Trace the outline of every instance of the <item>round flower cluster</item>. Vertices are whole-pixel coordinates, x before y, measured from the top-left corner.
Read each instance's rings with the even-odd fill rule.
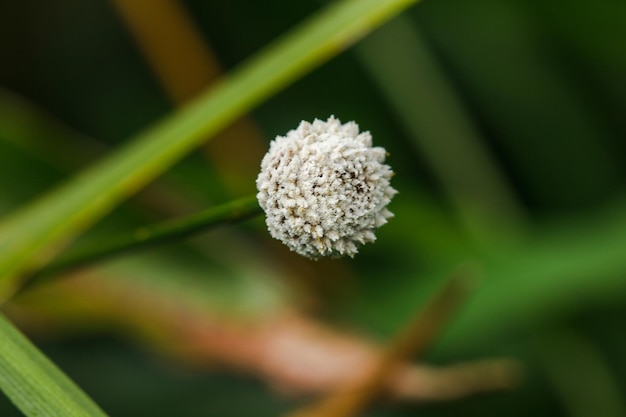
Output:
[[[358,252],[357,245],[375,241],[375,229],[386,223],[393,214],[385,208],[397,191],[390,186],[390,180],[393,174],[391,168],[384,163],[386,152],[382,147],[373,147],[370,132],[359,133],[359,126],[353,122],[343,124],[332,115],[326,122],[317,119],[312,123],[302,121],[297,129],[289,131],[286,136],[278,136],[271,142],[269,151],[262,160],[261,171],[256,181],[259,203],[266,213],[266,221],[270,234],[284,243],[293,251],[310,258],[317,258],[325,256],[337,257],[345,255],[353,256]]]

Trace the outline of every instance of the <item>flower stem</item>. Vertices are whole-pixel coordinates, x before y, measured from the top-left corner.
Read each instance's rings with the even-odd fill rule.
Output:
[[[248,219],[262,213],[261,209],[255,196],[250,196],[228,202],[188,216],[163,223],[141,227],[128,234],[124,234],[97,245],[63,255],[35,274],[31,283],[52,275],[112,257],[129,253],[157,245],[180,240],[205,231],[216,226],[227,223],[232,223]]]

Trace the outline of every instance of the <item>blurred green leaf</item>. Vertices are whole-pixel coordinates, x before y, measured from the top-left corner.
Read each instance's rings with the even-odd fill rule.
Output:
[[[497,229],[500,234],[505,227],[510,233],[517,231],[525,224],[525,213],[506,179],[503,175],[461,100],[423,40],[416,24],[407,17],[400,17],[354,48],[361,61],[408,132],[412,143],[425,158],[448,196],[452,201],[463,223],[476,238]]]

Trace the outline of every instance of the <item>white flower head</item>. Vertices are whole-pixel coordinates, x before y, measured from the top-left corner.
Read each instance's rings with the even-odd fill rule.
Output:
[[[302,121],[297,129],[289,131],[286,136],[278,136],[271,142],[269,151],[262,160],[261,171],[256,180],[258,191],[257,198],[266,215],[266,221],[270,234],[287,245],[291,250],[310,258],[352,256],[358,252],[358,245],[376,240],[374,231],[394,215],[386,207],[397,191],[390,186],[390,180],[393,174],[391,168],[384,163],[386,152],[382,147],[373,147],[370,132],[360,132],[356,122],[342,123],[332,115],[327,121],[316,120],[312,123]]]

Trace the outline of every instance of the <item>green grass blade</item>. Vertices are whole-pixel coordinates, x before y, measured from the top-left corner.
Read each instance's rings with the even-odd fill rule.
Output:
[[[248,110],[316,66],[337,54],[374,28],[418,0],[346,0],[332,5],[244,65],[226,81],[200,97],[187,107],[131,140],[126,146],[62,187],[49,194],[7,220],[0,228],[0,301],[7,298],[19,287],[22,275],[43,265],[61,249],[67,242],[116,206],[124,199],[153,179],[209,137]]]
[[[19,409],[28,417],[103,417],[107,415],[52,363],[0,313],[0,388]]]
[[[83,166],[86,162],[94,160],[96,156],[104,151],[103,146],[93,139],[81,134],[65,125],[24,97],[0,87],[0,141],[5,141],[35,158],[64,172],[69,167]]]

